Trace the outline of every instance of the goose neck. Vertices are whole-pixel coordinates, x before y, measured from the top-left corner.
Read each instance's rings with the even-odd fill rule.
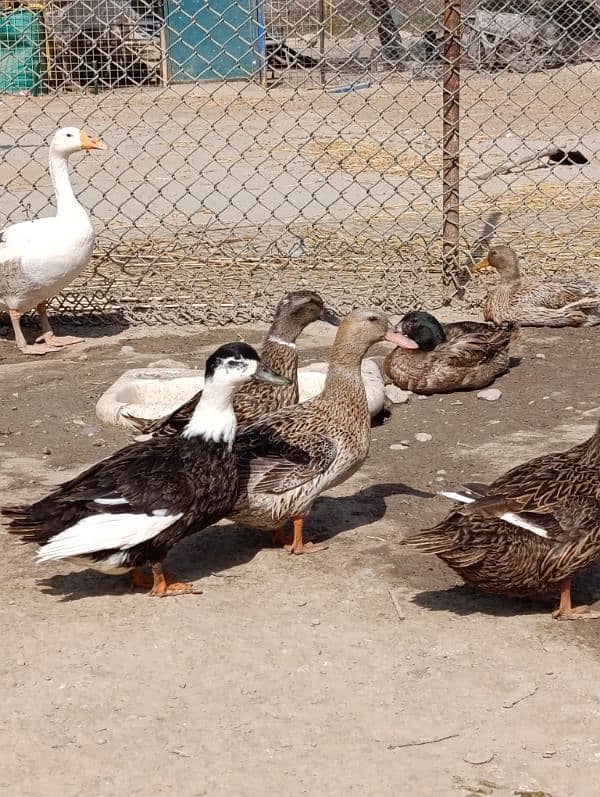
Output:
[[[61,216],[72,213],[73,209],[79,209],[80,206],[74,194],[71,183],[68,170],[68,160],[66,156],[51,150],[49,162],[51,179],[55,190],[57,209],[57,216]]]

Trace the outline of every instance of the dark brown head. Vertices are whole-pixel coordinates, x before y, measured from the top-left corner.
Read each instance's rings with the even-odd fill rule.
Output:
[[[441,343],[447,339],[443,328],[439,321],[431,314],[421,311],[411,311],[404,316],[397,327],[405,335],[417,343],[420,350],[427,351],[432,351]]]
[[[324,305],[322,298],[316,292],[309,290],[298,290],[286,294],[278,304],[270,330],[270,334],[292,343],[308,325],[319,320],[337,326],[340,322],[336,314]]]
[[[473,271],[482,271],[491,267],[498,271],[501,277],[502,281],[510,282],[519,280],[520,276],[517,254],[508,246],[504,245],[497,245],[489,249],[487,257],[475,265]]]

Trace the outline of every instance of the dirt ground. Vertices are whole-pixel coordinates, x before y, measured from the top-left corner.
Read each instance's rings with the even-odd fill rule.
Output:
[[[19,797],[100,795],[328,795],[541,795],[561,797],[596,795],[600,765],[600,622],[562,623],[551,620],[549,604],[487,598],[465,587],[440,561],[400,549],[401,536],[441,519],[449,504],[435,492],[468,479],[490,479],[517,461],[583,440],[592,431],[598,409],[597,330],[526,330],[515,353],[522,361],[498,382],[503,397],[491,404],[470,393],[420,399],[395,407],[389,421],[374,429],[372,450],[366,465],[351,480],[317,501],[308,525],[314,538],[330,541],[327,552],[297,559],[271,547],[267,536],[226,523],[203,531],[174,549],[168,566],[203,589],[203,595],[158,600],[130,590],[125,580],[61,565],[35,566],[32,550],[1,533],[3,628],[0,793]],[[1,342],[0,484],[3,503],[33,498],[126,442],[122,430],[100,427],[93,411],[98,396],[126,369],[165,359],[199,365],[215,343],[240,336],[257,343],[263,331],[259,327],[213,331],[135,330],[95,339],[44,361],[20,356],[9,342]],[[304,362],[323,358],[332,332],[320,324],[301,338]],[[591,602],[600,597],[600,571],[591,569],[578,582],[578,598]],[[432,441],[418,444],[414,434],[427,431]],[[405,451],[389,448],[404,438],[411,443]]]

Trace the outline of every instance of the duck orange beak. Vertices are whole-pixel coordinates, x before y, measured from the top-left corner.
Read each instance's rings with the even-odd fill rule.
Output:
[[[102,150],[107,150],[108,146],[104,142],[99,139],[91,137],[85,130],[80,130],[80,137],[81,145],[82,149],[87,150],[95,149]]]
[[[398,332],[390,325],[385,335],[385,340],[390,342],[401,348],[408,349],[418,349],[419,347],[418,343],[403,334]]]
[[[482,260],[473,266],[473,271],[477,272],[485,270],[491,267],[490,262],[489,264],[489,259],[487,257]]]

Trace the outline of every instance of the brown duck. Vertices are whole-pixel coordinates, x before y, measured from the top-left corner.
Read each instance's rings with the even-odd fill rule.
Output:
[[[281,409],[246,427],[236,438],[241,485],[239,497],[230,519],[250,526],[277,531],[282,542],[283,528],[288,520],[293,520],[293,542],[285,548],[292,553],[299,554],[322,550],[328,546],[305,543],[303,539],[303,523],[315,500],[323,491],[341,483],[358,470],[366,458],[370,446],[371,426],[364,384],[361,375],[361,363],[369,348],[377,342],[385,339],[398,345],[416,348],[416,343],[393,329],[385,315],[377,310],[362,309],[351,312],[341,323],[331,351],[328,373],[322,393],[309,401]]]
[[[580,276],[562,280],[522,283],[517,255],[510,247],[498,245],[490,249],[487,257],[474,267],[475,272],[491,267],[497,270],[500,276],[500,284],[487,294],[483,307],[484,319],[498,324],[508,321],[513,321],[523,326],[545,326],[552,327],[575,326],[592,326],[600,323],[600,282],[591,282]]]
[[[339,325],[339,319],[334,312],[325,306],[321,297],[311,290],[298,290],[285,295],[278,304],[273,321],[267,333],[262,348],[261,359],[265,366],[290,380],[287,387],[274,387],[264,382],[253,381],[244,385],[234,396],[234,409],[240,428],[270,412],[297,403],[299,398],[298,379],[298,353],[295,341],[308,325],[320,319],[335,326]],[[157,437],[179,435],[189,422],[203,392],[199,391],[182,405],[166,416],[150,421],[128,415],[127,419],[137,432]]]
[[[575,574],[600,556],[600,422],[589,440],[566,451],[541,456],[511,470],[490,485],[468,485],[468,495],[445,494],[468,504],[453,512],[436,527],[406,539],[402,543],[418,548],[421,552],[435,554],[444,561],[468,583],[490,593],[523,596],[560,589],[560,606],[552,615],[557,619],[584,619],[600,617],[586,606],[571,607],[571,580]]]
[[[383,366],[386,374],[394,384],[402,389],[425,395],[464,389],[479,389],[492,383],[496,377],[508,370],[510,360],[509,347],[518,335],[518,327],[510,321],[499,326],[470,321],[442,324],[431,314],[419,311],[412,311],[403,318],[396,328],[419,344],[419,350],[395,349],[386,356]]]

